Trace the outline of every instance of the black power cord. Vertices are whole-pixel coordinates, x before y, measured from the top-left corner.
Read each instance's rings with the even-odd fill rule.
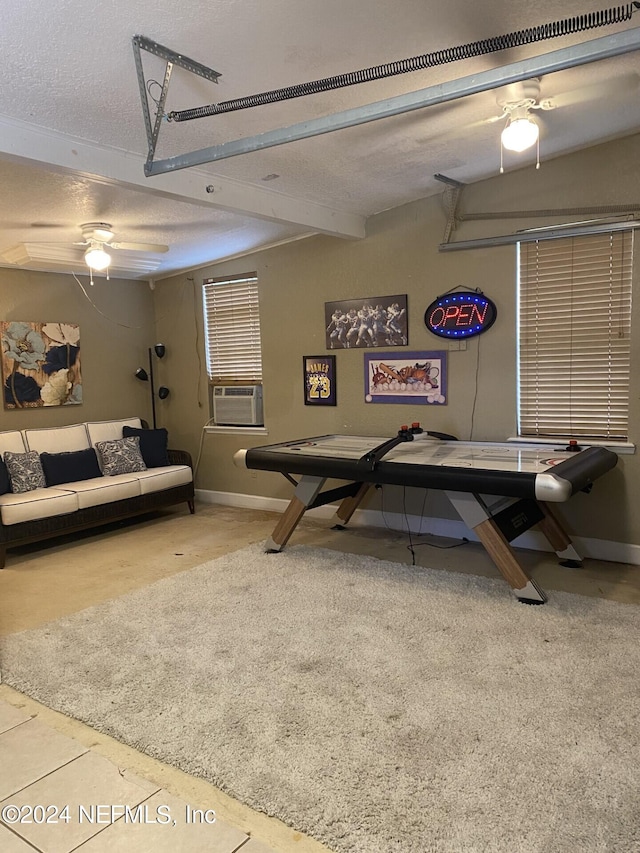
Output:
[[[405,546],[412,556],[412,566],[416,566],[416,559],[415,548],[421,546],[427,546],[442,550],[446,550],[459,547],[471,541],[464,536],[460,541],[450,545],[439,545],[433,542],[414,542],[413,535],[409,522],[406,504],[407,487],[403,486],[403,516],[407,527],[406,532],[410,543]],[[382,490],[382,515],[385,526],[391,532],[397,533],[398,531],[390,526],[387,521],[385,515],[384,502],[385,492],[384,488],[381,484],[377,484],[376,488]],[[424,488],[424,494],[421,515],[421,520],[424,516],[424,510],[429,490]],[[419,536],[424,535],[421,528],[416,535]]]

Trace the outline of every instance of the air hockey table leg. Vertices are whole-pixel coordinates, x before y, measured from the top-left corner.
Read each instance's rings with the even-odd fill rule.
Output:
[[[280,518],[271,536],[265,544],[265,551],[270,552],[278,552],[283,549],[307,509],[311,505],[326,482],[326,478],[306,475],[301,479],[296,488],[292,499]]]
[[[491,516],[491,510],[477,497],[470,493],[446,491],[447,496],[467,526],[475,532],[486,550],[518,599],[526,604],[544,604],[547,600],[546,594],[526,573],[520,565],[508,541]]]
[[[331,521],[331,525],[332,529],[343,529],[348,523],[365,496],[374,485],[371,483],[362,483],[356,494],[350,497],[344,498]]]
[[[550,506],[543,502],[537,502],[544,515],[544,519],[537,524],[560,559],[560,564],[567,567],[574,568],[578,568],[582,567],[582,558],[575,548],[570,537],[564,529],[559,519]]]
[[[474,529],[484,547],[518,599],[524,603],[533,604],[542,604],[547,601],[547,597],[543,590],[524,572],[508,542],[492,519],[488,519],[478,525]]]

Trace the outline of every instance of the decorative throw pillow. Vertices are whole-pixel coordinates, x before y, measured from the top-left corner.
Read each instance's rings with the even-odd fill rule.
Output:
[[[168,434],[167,430],[163,428],[155,429],[140,429],[124,425],[123,430],[123,437],[136,436],[140,437],[140,449],[142,456],[147,468],[152,468],[166,466],[170,464],[167,451],[168,439]]]
[[[10,482],[7,468],[4,462],[0,456],[0,495],[5,494],[11,491],[11,486]]]
[[[47,485],[51,486],[95,478],[102,476],[95,449],[91,448],[84,450],[51,454],[44,452],[39,454]]]
[[[128,473],[132,473],[146,470],[146,466],[140,452],[140,438],[132,436],[120,439],[96,442],[96,449],[100,457],[104,475],[109,476]]]
[[[34,451],[23,453],[18,453],[6,451],[4,455],[4,459],[9,475],[12,492],[17,493],[22,493],[46,487],[45,477],[38,453]]]

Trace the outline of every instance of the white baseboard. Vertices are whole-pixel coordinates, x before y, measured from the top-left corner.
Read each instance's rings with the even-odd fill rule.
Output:
[[[471,541],[479,541],[476,535],[459,520],[436,518],[423,518],[419,516],[405,516],[399,513],[392,513],[366,509],[357,511],[349,522],[350,526],[364,526],[389,528],[395,531],[410,531],[414,535],[434,535],[457,539],[467,538]],[[586,558],[640,565],[640,545],[584,537],[574,536],[573,541],[578,552]],[[246,494],[196,489],[196,498],[202,502],[277,512],[283,512],[288,504],[288,500]],[[513,540],[513,546],[539,551],[552,551],[546,538],[542,533],[532,530]],[[309,516],[319,519],[332,520],[338,505],[328,504],[308,511]]]

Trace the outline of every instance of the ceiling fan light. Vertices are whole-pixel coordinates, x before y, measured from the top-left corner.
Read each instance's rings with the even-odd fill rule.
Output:
[[[539,134],[539,128],[537,123],[530,117],[521,117],[510,120],[502,132],[501,138],[503,147],[508,150],[520,153],[531,147],[537,142]]]
[[[107,268],[111,262],[111,256],[101,247],[93,246],[86,250],[84,257],[87,265],[91,270],[101,271]]]

